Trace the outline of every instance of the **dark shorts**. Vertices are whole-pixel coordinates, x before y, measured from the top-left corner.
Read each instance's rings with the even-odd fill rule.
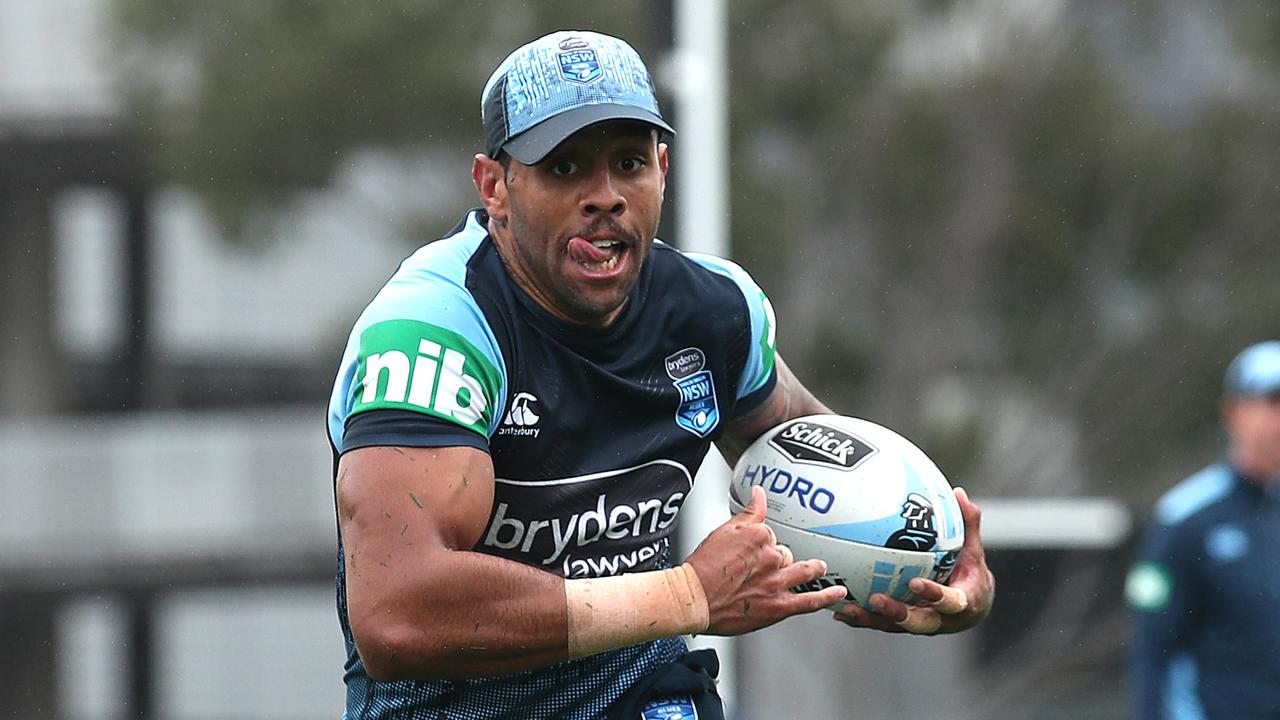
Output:
[[[715,687],[719,669],[719,662],[714,650],[704,649],[688,653],[672,663],[660,666],[640,679],[608,709],[607,720],[699,720],[724,720],[723,704]]]

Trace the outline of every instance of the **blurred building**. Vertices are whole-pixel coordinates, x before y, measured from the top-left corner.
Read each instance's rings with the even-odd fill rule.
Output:
[[[137,126],[111,81],[124,53],[106,22],[110,0],[4,0],[0,2],[0,334],[0,591],[0,629],[10,648],[0,659],[0,707],[20,718],[297,719],[340,716],[342,650],[333,604],[334,536],[330,461],[322,411],[346,326],[407,248],[396,228],[364,203],[408,183],[386,182],[403,169],[377,154],[356,154],[334,189],[288,210],[277,242],[250,249],[228,242],[190,194],[155,182]],[[987,513],[988,543],[996,569],[1036,567],[1043,575],[1002,575],[1001,607],[1010,612],[977,633],[937,640],[833,633],[825,613],[789,622],[743,640],[739,669],[742,718],[772,717],[802,707],[837,716],[881,717],[942,707],[1024,705],[1053,657],[1036,658],[1042,638],[1024,634],[1037,614],[1084,612],[1110,598],[1063,606],[1044,601],[1049,578],[1078,577],[1090,589],[1106,581],[1094,560],[1124,541],[1129,526],[1106,507],[1078,523],[1061,510],[1048,513],[1055,521],[998,503]],[[1095,717],[1113,717],[1118,677],[1087,706]],[[1095,658],[1081,657],[1070,667],[1080,678],[1061,687],[1088,686]],[[1046,540],[1043,529],[1076,523],[1086,532]],[[1080,717],[1078,698],[1038,717]],[[1006,653],[1004,665],[973,661]]]
[[[333,607],[334,532],[329,451],[324,439],[323,406],[336,356],[333,327],[353,315],[401,250],[386,238],[364,237],[361,251],[376,261],[354,268],[342,264],[345,239],[325,230],[323,215],[299,224],[297,236],[256,253],[229,248],[188,195],[152,182],[142,144],[111,81],[123,49],[112,43],[106,0],[10,0],[0,4],[0,269],[0,441],[0,627],[11,648],[0,661],[0,704],[12,718],[308,718],[340,715],[342,650]]]

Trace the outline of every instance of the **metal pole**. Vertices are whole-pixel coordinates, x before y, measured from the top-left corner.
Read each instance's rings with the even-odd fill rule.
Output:
[[[673,158],[677,196],[676,235],[680,249],[727,257],[730,252],[729,239],[727,107],[727,10],[723,0],[675,0],[675,100],[677,109],[678,139]],[[727,493],[730,471],[717,453],[710,453],[681,512],[679,544],[687,552],[728,518]],[[704,636],[694,639],[695,646],[715,648],[721,660],[719,691],[725,702],[727,717],[733,718],[736,710],[736,642],[730,638]]]
[[[144,590],[129,597],[128,609],[130,617],[125,663],[128,667],[128,682],[125,717],[131,717],[140,720],[150,720],[156,716],[156,688],[158,677],[155,656],[154,638],[155,634],[155,598],[151,592]]]
[[[152,249],[148,214],[150,210],[149,197],[145,181],[127,180],[122,191],[126,209],[125,255],[126,259],[126,320],[124,345],[120,360],[120,373],[117,380],[120,400],[119,405],[122,410],[138,410],[149,404],[148,399],[154,399],[156,394],[153,359],[151,353],[151,331],[150,304],[152,297],[151,255]]]

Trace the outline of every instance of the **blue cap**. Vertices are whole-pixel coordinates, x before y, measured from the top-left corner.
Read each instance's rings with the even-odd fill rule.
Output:
[[[503,150],[524,164],[536,164],[571,135],[589,125],[607,120],[626,119],[641,121],[674,136],[674,131],[661,116],[650,75],[638,53],[624,40],[588,31],[561,31],[544,36],[515,50],[502,62],[489,79],[482,94],[482,112],[487,155],[495,158]]]
[[[1224,380],[1224,395],[1232,397],[1269,395],[1275,393],[1280,393],[1280,341],[1267,341],[1250,346],[1241,352],[1229,365]]]

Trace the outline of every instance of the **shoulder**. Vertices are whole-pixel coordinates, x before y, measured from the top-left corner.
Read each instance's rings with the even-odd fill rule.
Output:
[[[768,298],[746,269],[732,260],[704,253],[682,251],[659,240],[655,240],[650,259],[654,267],[655,289],[664,295],[694,299],[701,305],[718,302],[733,302],[755,314],[765,312],[772,313]]]
[[[422,247],[406,258],[357,319],[348,338],[330,402],[331,436],[341,438],[343,424],[354,415],[373,410],[395,410],[434,415],[484,434],[495,425],[505,391],[505,372],[502,351],[487,318],[466,284],[471,262],[484,245],[488,234],[474,211],[450,235]]]
[[[450,300],[465,302],[471,297],[466,285],[469,263],[487,237],[487,232],[473,212],[449,235],[421,247],[404,260],[362,313],[357,325],[367,325],[391,318],[418,317],[439,317],[441,309],[456,310]]]
[[[363,311],[353,326],[349,342],[356,345],[376,337],[412,336],[414,348],[420,336],[445,347],[456,347],[459,343],[480,348],[489,361],[496,362],[496,343],[486,317],[466,282],[471,262],[487,239],[487,231],[473,210],[449,235],[421,247],[404,260]]]
[[[1198,517],[1228,497],[1234,488],[1235,482],[1233,474],[1225,464],[1220,463],[1205,468],[1182,481],[1160,498],[1155,507],[1155,520],[1161,525],[1170,527],[1184,524],[1193,518]]]
[[[659,259],[658,266],[677,264],[684,268],[687,275],[678,283],[691,287],[678,287],[669,279],[680,274],[675,271],[668,271],[662,293],[669,297],[678,297],[683,292],[694,293],[690,309],[702,312],[709,308],[716,310],[707,314],[733,335],[735,344],[741,351],[742,368],[737,380],[737,397],[743,399],[756,394],[762,399],[772,385],[776,352],[776,316],[768,297],[747,271],[733,261],[710,254],[680,251],[656,240],[654,254]],[[754,406],[749,400],[743,407]]]
[[[678,250],[668,245],[655,243],[655,250],[660,248],[679,256],[686,263],[692,267],[694,272],[706,273],[727,279],[740,288],[754,292],[759,292],[759,288],[748,272],[740,265],[729,259],[705,253],[684,251]]]

